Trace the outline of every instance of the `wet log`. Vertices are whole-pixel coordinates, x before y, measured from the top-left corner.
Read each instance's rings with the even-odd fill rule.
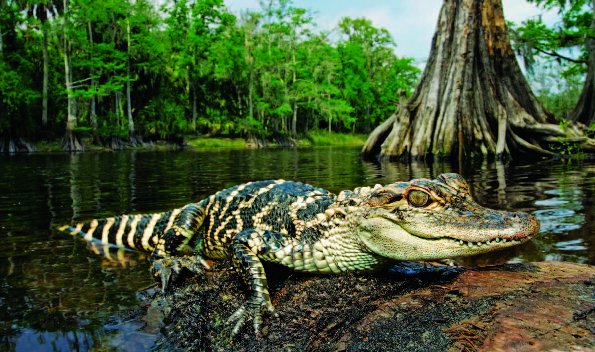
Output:
[[[137,318],[162,334],[157,343],[157,350],[204,350],[225,351],[242,350],[275,351],[283,350],[312,351],[368,351],[372,350],[443,351],[501,351],[582,350],[595,347],[595,301],[595,267],[564,262],[539,262],[478,268],[427,266],[416,263],[404,263],[385,272],[366,275],[342,275],[324,276],[295,274],[276,267],[267,268],[272,297],[278,316],[269,317],[262,337],[256,339],[249,325],[234,340],[229,337],[231,327],[225,321],[240,305],[244,298],[242,284],[225,262],[202,278],[191,278],[170,295],[157,294],[145,300],[145,306]]]

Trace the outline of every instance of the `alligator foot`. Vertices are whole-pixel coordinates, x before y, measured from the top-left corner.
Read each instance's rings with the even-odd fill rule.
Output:
[[[177,280],[184,268],[195,274],[199,275],[204,273],[204,269],[210,269],[210,267],[206,261],[200,256],[184,256],[182,257],[175,257],[163,258],[153,261],[151,269],[151,272],[155,278],[161,282],[163,292],[165,292],[169,287],[172,284]]]
[[[252,320],[252,323],[256,337],[258,338],[262,337],[261,330],[263,318],[263,310],[275,316],[278,316],[274,312],[274,308],[270,301],[265,300],[258,297],[251,297],[247,303],[239,308],[237,311],[230,316],[227,322],[229,324],[235,323],[231,334],[232,338],[238,334],[247,321]]]

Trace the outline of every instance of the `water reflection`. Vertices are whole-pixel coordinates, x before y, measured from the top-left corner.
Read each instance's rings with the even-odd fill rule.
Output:
[[[420,177],[433,178],[444,172],[459,171],[468,180],[479,203],[492,208],[531,212],[541,220],[541,235],[523,246],[466,260],[464,264],[483,265],[507,262],[553,260],[595,263],[594,237],[595,165],[587,163],[575,164],[552,161],[524,164],[482,163],[457,170],[449,163],[424,164],[372,163],[361,161],[357,149],[322,148],[305,150],[228,151],[216,152],[129,152],[70,155],[36,155],[3,157],[0,161],[0,259],[0,350],[85,350],[110,347],[114,342],[130,340],[130,346],[150,346],[150,334],[138,333],[139,328],[112,321],[113,316],[136,306],[138,290],[152,284],[144,257],[92,246],[53,230],[53,226],[77,220],[130,212],[155,212],[170,209],[205,197],[218,190],[240,183],[259,179],[282,178],[306,182],[335,191],[379,183],[383,184]],[[92,251],[109,256],[94,255]]]

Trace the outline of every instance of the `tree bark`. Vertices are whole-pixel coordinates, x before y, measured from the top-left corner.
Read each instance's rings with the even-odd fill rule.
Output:
[[[62,148],[67,151],[83,151],[83,144],[78,140],[75,130],[77,126],[76,109],[72,85],[72,76],[70,58],[70,48],[67,30],[66,21],[68,21],[67,13],[68,11],[68,1],[64,0],[63,3],[64,8],[63,39],[63,53],[65,72],[65,82],[67,94],[67,115],[66,134],[63,143]]]
[[[198,114],[197,107],[197,94],[196,89],[194,86],[192,89],[192,120],[191,127],[192,131],[196,131],[197,119]]]
[[[95,79],[91,77],[91,88],[93,92],[90,98],[90,118],[93,130],[93,134],[94,136],[95,142],[99,142],[98,137],[98,124],[96,110],[96,95],[97,89]],[[89,20],[88,25],[89,37],[91,49],[91,57],[93,57],[94,46],[94,42],[91,22]],[[95,73],[93,68],[91,68],[90,76],[93,77]]]
[[[127,77],[126,84],[127,111],[128,125],[128,133],[129,139],[132,144],[136,144],[135,139],[135,129],[134,122],[132,114],[131,101],[131,89],[130,64],[131,46],[130,23],[128,19],[127,22],[127,60],[126,73]]]
[[[48,43],[48,32],[45,21],[41,23],[42,30],[43,41],[42,45],[43,67],[43,74],[42,97],[42,116],[41,118],[43,127],[47,127],[48,123],[48,92],[49,70]]]
[[[244,46],[246,49],[246,55],[245,60],[248,66],[249,71],[248,84],[248,113],[250,118],[255,118],[254,113],[254,101],[253,97],[254,91],[254,59],[252,51],[252,32],[255,28],[251,27],[246,29],[244,37]]]
[[[553,123],[552,116],[538,103],[520,69],[510,44],[503,14],[501,0],[445,0],[440,13],[429,59],[419,84],[406,106],[398,111],[392,119],[392,126],[381,125],[371,135],[363,150],[364,156],[371,156],[378,150],[380,158],[399,159],[449,158],[500,157],[522,154],[550,154],[537,141],[536,133],[551,135],[551,131],[563,135],[579,133],[573,128],[566,133]]]
[[[589,53],[588,62],[587,61],[588,69],[587,74],[581,94],[581,95],[577,104],[570,116],[571,120],[582,123],[588,126],[595,123],[595,37],[588,36],[586,46]],[[592,19],[591,28],[595,34],[595,14]],[[592,7],[595,11],[595,0],[592,0]]]
[[[294,100],[293,108],[292,121],[291,125],[292,135],[293,138],[297,138],[297,113],[298,109],[297,100]]]

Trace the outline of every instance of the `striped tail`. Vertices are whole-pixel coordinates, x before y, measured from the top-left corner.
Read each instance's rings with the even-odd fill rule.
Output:
[[[67,232],[73,235],[81,235],[87,242],[99,242],[106,245],[149,253],[153,252],[157,246],[161,237],[174,225],[174,222],[178,216],[186,207],[162,213],[148,214],[123,215],[101,219],[94,219],[90,221],[59,227],[60,231]]]

